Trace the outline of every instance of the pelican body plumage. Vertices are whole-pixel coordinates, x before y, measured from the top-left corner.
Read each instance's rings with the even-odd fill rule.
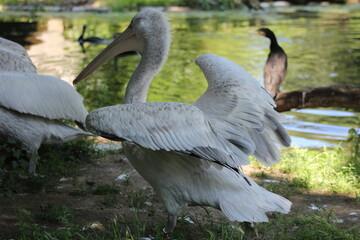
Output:
[[[147,9],[135,15],[128,28],[95,58],[78,76],[74,81],[74,84],[86,77],[107,61],[122,52],[135,51],[141,53],[141,59],[128,84],[123,105],[110,106],[96,109],[86,117],[86,127],[93,133],[113,140],[122,141],[126,155],[133,166],[151,185],[160,196],[168,213],[168,221],[164,231],[168,233],[174,230],[179,210],[189,205],[210,206],[221,210],[230,220],[242,222],[260,222],[269,221],[265,212],[274,211],[286,213],[290,210],[291,202],[284,198],[266,190],[244,175],[240,166],[249,163],[248,155],[254,155],[262,164],[269,165],[279,161],[280,155],[276,142],[287,147],[292,141],[279,121],[281,117],[274,109],[275,103],[269,94],[241,67],[235,63],[217,55],[207,54],[198,57],[195,62],[202,70],[208,82],[208,90],[192,105],[174,102],[145,102],[149,86],[153,78],[162,68],[170,48],[170,27],[167,19],[159,10]]]
[[[80,137],[92,135],[92,134],[64,123],[59,119],[65,119],[75,121],[80,125],[85,126],[85,118],[88,113],[83,104],[83,98],[70,84],[62,80],[52,76],[37,74],[36,68],[23,47],[16,43],[0,37],[0,137],[12,137],[21,143],[30,151],[34,153],[29,162],[29,173],[34,174],[36,169],[37,151],[41,144],[61,143],[73,140]]]

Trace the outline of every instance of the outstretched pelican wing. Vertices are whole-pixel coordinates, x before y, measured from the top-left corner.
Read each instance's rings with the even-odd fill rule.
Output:
[[[208,90],[193,104],[201,109],[214,127],[221,133],[223,137],[237,146],[247,154],[253,154],[263,164],[268,166],[279,161],[280,155],[276,142],[288,147],[292,141],[284,128],[279,122],[281,115],[274,110],[275,104],[272,98],[260,84],[239,65],[225,58],[211,54],[206,54],[196,58],[196,64],[201,68],[208,82]]]
[[[83,105],[83,97],[68,83],[55,77],[46,75],[38,75],[33,73],[13,72],[0,72],[0,106],[15,111],[49,119],[67,119],[76,121],[84,124],[87,112]]]
[[[123,140],[133,142],[145,148],[156,150],[176,151],[188,154],[192,154],[204,159],[215,161],[234,168],[238,168],[242,165],[248,163],[248,159],[246,155],[226,140],[221,138],[207,120],[203,113],[196,107],[180,103],[150,102],[152,103],[143,103],[119,105],[101,108],[95,110],[88,115],[86,119],[86,125],[88,129],[95,134],[111,139],[118,140]]]

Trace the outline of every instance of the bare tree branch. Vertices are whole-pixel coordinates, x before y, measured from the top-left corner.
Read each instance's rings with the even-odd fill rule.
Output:
[[[327,87],[307,88],[302,89],[290,92],[282,92],[278,93],[275,100],[277,105],[276,111],[281,112],[288,111],[294,108],[299,109],[307,108],[328,107],[338,107],[350,109],[359,110],[360,112],[360,86],[358,86],[343,84],[345,85],[335,85]]]

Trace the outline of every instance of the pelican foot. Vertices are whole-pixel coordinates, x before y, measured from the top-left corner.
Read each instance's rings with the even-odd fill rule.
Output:
[[[177,221],[177,216],[175,215],[170,215],[169,213],[168,217],[168,221],[166,226],[163,230],[164,233],[166,234],[170,234],[172,232],[176,225]]]
[[[245,228],[245,233],[244,231],[245,239],[247,240],[258,239],[259,235],[258,237],[258,232],[255,224],[253,223],[248,222],[244,222]]]
[[[164,239],[171,239],[171,234],[170,233],[166,233],[163,229],[164,233],[162,237]]]

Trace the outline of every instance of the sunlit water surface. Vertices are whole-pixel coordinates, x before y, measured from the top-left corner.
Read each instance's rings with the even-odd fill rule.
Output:
[[[207,84],[200,70],[194,63],[196,57],[205,53],[214,53],[230,59],[241,65],[258,80],[262,81],[263,68],[269,49],[269,39],[248,33],[262,26],[269,27],[277,34],[279,44],[287,51],[289,65],[287,77],[282,87],[282,92],[307,87],[327,86],[337,84],[349,84],[360,85],[360,8],[331,7],[326,9],[313,7],[297,9],[287,8],[250,14],[243,12],[211,13],[206,12],[166,13],[170,17],[173,35],[170,54],[164,68],[155,78],[149,91],[148,101],[172,101],[192,103],[205,91]],[[111,40],[114,33],[122,32],[128,25],[134,13],[114,14],[44,14],[30,17],[26,14],[13,14],[5,13],[0,16],[1,36],[14,40],[25,46],[37,68],[39,73],[53,75],[71,82],[86,64],[106,46],[85,44],[82,49],[77,41],[84,24],[88,24],[88,29],[84,37],[95,36]],[[349,127],[359,127],[359,113],[336,109],[304,109],[284,113],[285,125],[293,139],[293,145],[318,147],[336,145],[347,138]],[[134,55],[113,60],[77,86],[78,91],[84,96],[86,106],[90,111],[99,107],[122,103],[127,82],[141,57]]]

